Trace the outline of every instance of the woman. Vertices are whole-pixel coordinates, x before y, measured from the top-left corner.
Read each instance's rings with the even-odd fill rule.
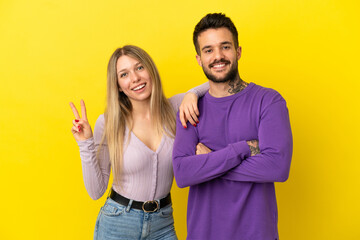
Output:
[[[183,95],[177,95],[170,99],[170,103],[164,96],[158,72],[154,63],[148,54],[138,47],[128,45],[116,50],[109,60],[107,78],[107,106],[104,114],[99,117],[95,125],[94,136],[87,120],[85,104],[81,101],[82,119],[79,115],[73,103],[70,104],[75,116],[73,123],[72,132],[80,148],[84,180],[86,188],[91,198],[98,199],[106,192],[111,168],[113,172],[113,183],[109,198],[101,209],[95,227],[94,239],[177,239],[174,227],[170,191],[173,179],[172,162],[172,149],[175,132],[175,114]],[[185,112],[190,122],[197,121],[196,115],[197,109],[195,100],[190,102],[180,114],[185,118]],[[203,95],[208,89],[208,85],[202,85],[196,89],[200,91],[199,95]]]

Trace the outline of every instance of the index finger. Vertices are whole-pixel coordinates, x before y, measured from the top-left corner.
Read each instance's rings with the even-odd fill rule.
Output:
[[[75,106],[71,101],[70,103],[69,103],[75,117],[75,119],[80,119],[79,113],[78,112]]]
[[[82,118],[87,121],[87,116],[85,104],[83,100],[80,101],[81,107]]]

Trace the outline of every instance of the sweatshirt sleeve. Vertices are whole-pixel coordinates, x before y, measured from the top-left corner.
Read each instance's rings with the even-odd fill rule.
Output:
[[[197,95],[198,97],[199,98],[205,95],[208,91],[210,87],[209,84],[208,80],[207,82],[204,83],[194,88],[190,89],[187,93],[193,93]]]
[[[185,129],[182,125],[177,114],[177,119],[176,134],[173,151],[173,165],[175,178],[178,186],[181,188],[198,184],[208,181],[221,176],[231,169],[239,165],[244,158],[250,156],[250,149],[245,141],[230,144],[226,147],[220,150],[207,154],[195,155],[196,146],[198,143],[198,138],[195,127],[190,126]]]
[[[192,93],[196,94],[198,98],[204,96],[209,89],[209,83],[207,82],[205,83],[200,85],[194,88],[190,89],[187,93]],[[170,98],[169,99],[170,102],[175,112],[177,112],[186,93],[179,93],[181,94],[177,94]]]
[[[271,104],[264,109],[261,114],[258,135],[260,154],[246,158],[236,167],[222,176],[223,179],[235,181],[258,182],[282,182],[286,181],[289,175],[293,143],[288,111],[285,100],[281,99]]]
[[[102,145],[100,145],[102,138],[104,130],[104,124],[105,120],[102,114],[97,120],[94,129],[94,137],[88,139],[83,141],[77,141],[80,151],[80,156],[82,165],[83,177],[86,189],[91,198],[95,200],[100,198],[105,192],[107,188],[110,175],[111,168],[106,140]],[[98,155],[97,154],[98,148],[100,148]]]

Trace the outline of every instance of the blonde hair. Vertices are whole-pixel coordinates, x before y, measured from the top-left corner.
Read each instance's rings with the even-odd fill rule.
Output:
[[[176,122],[175,117],[175,113],[170,104],[163,93],[160,76],[153,60],[145,51],[138,47],[130,45],[126,45],[121,48],[116,49],[109,60],[107,72],[107,105],[105,111],[105,129],[102,142],[106,139],[107,141],[109,153],[114,179],[114,183],[119,183],[119,178],[121,174],[123,160],[124,140],[125,130],[127,125],[129,132],[132,130],[132,105],[129,99],[124,93],[119,91],[119,87],[117,73],[116,65],[119,58],[124,55],[131,57],[142,63],[144,67],[148,72],[152,80],[152,90],[150,100],[150,111],[154,127],[159,133],[166,134],[171,137],[175,137],[175,126]]]

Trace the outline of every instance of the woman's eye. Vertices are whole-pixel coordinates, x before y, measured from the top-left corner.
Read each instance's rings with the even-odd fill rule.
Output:
[[[120,73],[120,78],[122,78],[126,76],[128,74],[126,73],[122,73],[121,75]]]
[[[137,70],[141,70],[145,68],[142,66],[138,66]]]

